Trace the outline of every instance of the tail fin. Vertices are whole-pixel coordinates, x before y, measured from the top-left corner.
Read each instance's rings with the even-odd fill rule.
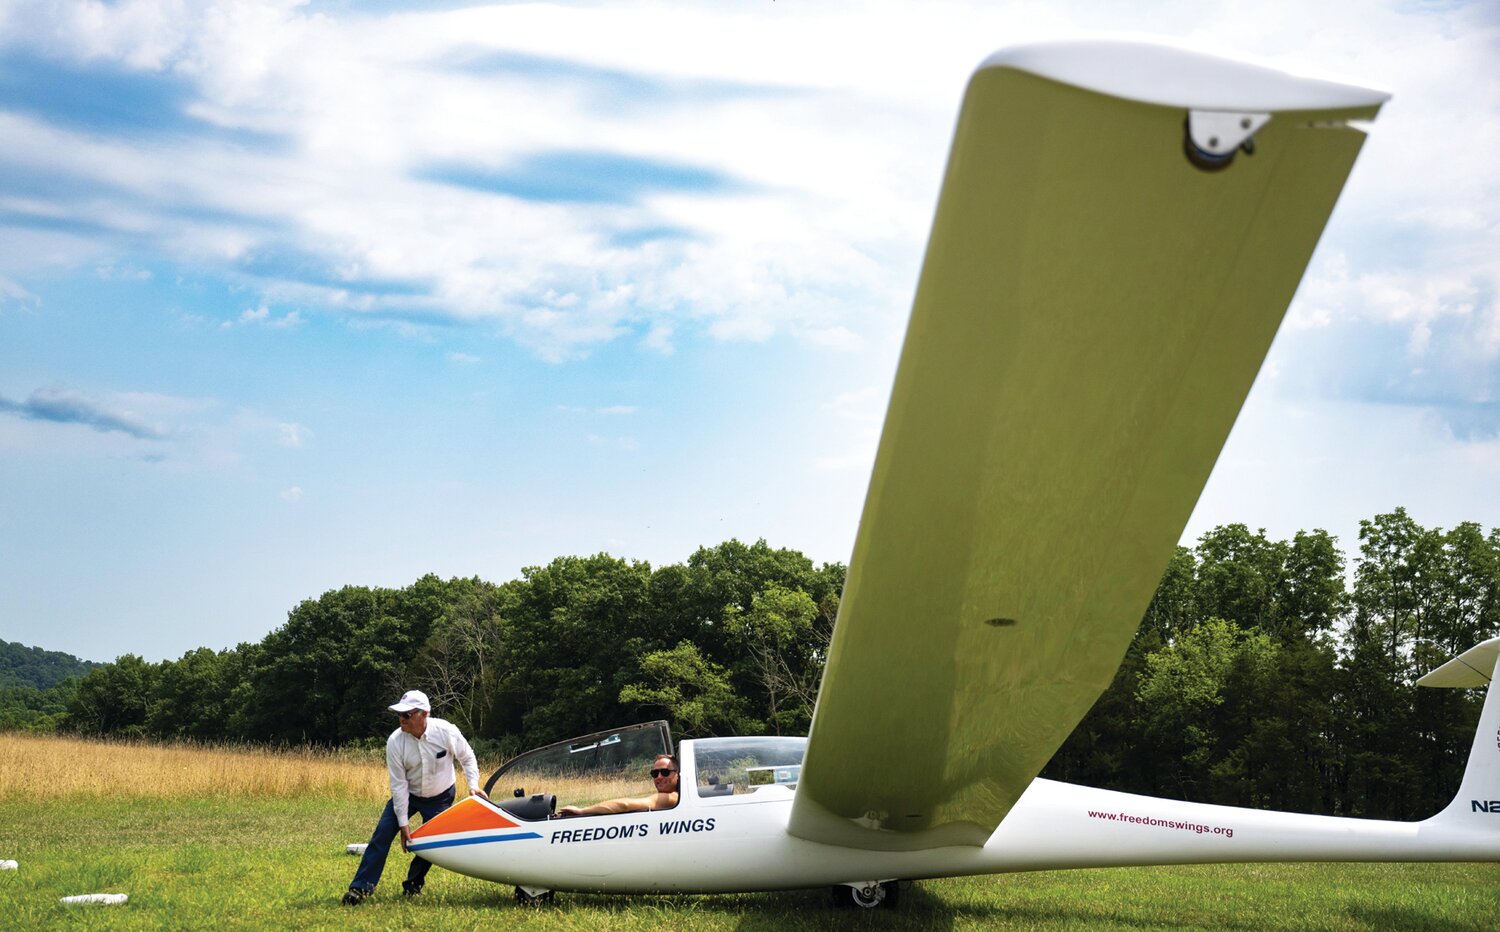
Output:
[[[1428,673],[1417,681],[1417,685],[1435,687],[1489,687],[1461,785],[1455,798],[1436,818],[1444,820],[1483,818],[1486,826],[1500,830],[1500,691],[1494,684],[1500,660],[1500,636],[1483,642]]]

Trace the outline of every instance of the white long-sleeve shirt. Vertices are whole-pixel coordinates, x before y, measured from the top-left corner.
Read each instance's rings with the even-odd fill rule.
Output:
[[[455,758],[461,767],[471,788],[480,785],[476,758],[469,744],[456,726],[445,720],[429,716],[424,734],[419,740],[398,728],[388,738],[386,752],[392,803],[399,827],[407,827],[409,818],[408,795],[427,797],[436,796],[455,784]]]

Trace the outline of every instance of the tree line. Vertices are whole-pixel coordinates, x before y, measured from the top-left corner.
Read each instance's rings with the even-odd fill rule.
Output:
[[[392,726],[385,706],[402,688],[421,688],[491,756],[627,722],[664,717],[679,737],[734,733],[806,734],[846,571],[840,563],[817,565],[798,551],[732,540],[696,551],[685,563],[657,567],[611,556],[561,557],[505,583],[427,576],[402,589],[347,586],[301,603],[262,641],[221,651],[201,648],[157,664],[129,654],[38,694],[52,705],[22,724],[98,735],[377,747]],[[1481,691],[1418,689],[1413,681],[1428,669],[1500,631],[1500,532],[1467,522],[1449,530],[1422,527],[1400,508],[1363,522],[1352,571],[1332,535],[1316,530],[1278,541],[1238,524],[1219,526],[1173,556],[1113,683],[1043,772],[1044,776],[1120,790],[1226,804],[1370,817],[1421,818],[1447,802],[1458,785],[1483,697]]]
[[[101,664],[82,660],[69,654],[30,647],[19,643],[0,640],[0,731],[27,728],[35,730],[52,730],[65,722],[67,707],[73,697],[77,679]]]
[[[1465,522],[1447,531],[1423,527],[1400,508],[1362,522],[1350,585],[1344,556],[1326,531],[1299,532],[1290,540],[1274,541],[1241,525],[1222,526],[1204,535],[1193,549],[1178,547],[1112,684],[1044,770],[1043,776],[1146,794],[1244,806],[1373,818],[1416,819],[1432,814],[1450,801],[1461,780],[1484,697],[1483,690],[1417,688],[1419,676],[1484,639],[1500,635],[1500,531]]]

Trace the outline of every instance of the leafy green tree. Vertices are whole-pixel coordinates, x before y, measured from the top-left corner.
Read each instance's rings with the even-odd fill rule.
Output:
[[[1276,644],[1264,633],[1244,630],[1229,620],[1210,617],[1173,643],[1148,655],[1135,693],[1143,724],[1143,738],[1175,766],[1159,772],[1160,790],[1178,798],[1218,801],[1226,797],[1225,785],[1242,781],[1246,760],[1234,733],[1244,730],[1245,713],[1253,703],[1244,701],[1246,693],[1253,694],[1274,669]]]
[[[1347,653],[1340,666],[1337,687],[1338,706],[1336,738],[1341,753],[1337,776],[1338,814],[1375,818],[1410,818],[1417,809],[1404,799],[1419,779],[1419,768],[1412,755],[1415,724],[1412,714],[1415,688],[1409,680],[1407,663],[1398,656],[1394,656],[1384,630],[1359,614],[1349,629]]]
[[[739,656],[739,646],[723,625],[725,612],[730,605],[742,612],[750,610],[754,595],[773,585],[807,593],[820,607],[830,598],[837,599],[842,590],[847,569],[841,564],[826,564],[817,568],[801,551],[770,547],[763,538],[748,546],[733,538],[714,547],[699,548],[689,558],[672,590],[673,602],[660,601],[655,608],[662,613],[665,627],[693,641],[708,657],[725,666],[733,666]]]
[[[454,581],[449,590],[447,603],[413,666],[414,680],[427,685],[429,698],[470,737],[495,737],[490,727],[499,686],[499,674],[504,642],[504,614],[509,590],[475,578]]]
[[[1382,665],[1406,682],[1414,677],[1412,650],[1416,643],[1428,638],[1441,623],[1433,614],[1440,612],[1443,566],[1443,538],[1440,530],[1422,528],[1401,507],[1360,523],[1360,558],[1356,568],[1353,598],[1357,635],[1361,648],[1383,650],[1389,663]]]
[[[169,738],[222,739],[228,735],[233,708],[230,703],[236,688],[245,678],[247,672],[239,650],[216,652],[208,648],[199,648],[184,654],[178,661],[166,661],[158,666],[144,724],[146,732],[156,737]]]
[[[1467,649],[1500,631],[1500,529],[1493,530],[1487,538],[1478,524],[1467,522],[1458,525],[1442,536],[1442,557],[1435,581],[1440,609],[1433,614],[1428,630],[1429,643],[1436,649],[1436,656],[1423,659],[1438,661]]]
[[[1336,811],[1337,803],[1327,780],[1337,761],[1333,737],[1337,653],[1326,639],[1301,639],[1277,644],[1274,671],[1268,676],[1253,676],[1235,681],[1230,688],[1238,693],[1238,718],[1245,765],[1241,790],[1224,798],[1237,804],[1291,811],[1325,814]]]
[[[82,676],[101,665],[92,661],[85,661],[66,653],[44,650],[38,647],[29,647],[20,643],[0,640],[0,687],[15,686],[30,686],[44,691],[70,678]]]
[[[756,734],[760,725],[746,713],[744,700],[731,687],[728,673],[724,668],[705,659],[694,644],[684,641],[669,650],[651,652],[640,658],[641,681],[624,685],[619,696],[620,703],[664,710],[670,716],[674,733],[681,737],[702,737],[723,734]]]
[[[528,743],[544,743],[615,724],[628,713],[619,704],[620,689],[637,677],[639,659],[647,649],[653,616],[647,602],[651,574],[650,565],[601,554],[590,557],[559,557],[545,567],[527,567],[510,592],[504,653],[502,687],[508,730],[520,733]]]
[[[764,591],[753,595],[749,611],[731,604],[726,610],[724,622],[727,631],[742,647],[745,659],[741,664],[765,696],[766,722],[775,734],[805,734],[809,726],[832,630],[831,621],[808,594],[798,589],[788,589],[773,583]]]
[[[93,669],[79,681],[77,693],[68,708],[69,720],[75,729],[85,734],[138,736],[144,735],[150,697],[158,674],[158,667],[133,654],[126,654],[107,664]]]
[[[1346,635],[1346,655],[1341,667],[1340,740],[1343,746],[1340,793],[1351,814],[1393,818],[1424,817],[1447,802],[1458,783],[1479,712],[1480,696],[1452,690],[1424,690],[1413,685],[1417,677],[1450,656],[1500,632],[1495,610],[1497,552],[1495,532],[1485,537],[1477,525],[1465,523],[1448,532],[1419,525],[1402,507],[1361,523],[1359,560],[1356,564],[1352,620]]]
[[[1142,620],[1141,628],[1154,636],[1156,645],[1164,644],[1190,629],[1197,622],[1196,581],[1198,570],[1197,559],[1189,548],[1178,546],[1165,571]]]
[[[1137,793],[1150,793],[1155,787],[1156,756],[1150,744],[1141,738],[1140,716],[1135,695],[1138,682],[1145,668],[1145,658],[1163,646],[1162,636],[1156,627],[1143,625],[1132,641],[1111,683],[1040,774],[1046,778]]]
[[[389,731],[389,700],[409,681],[408,668],[443,609],[447,585],[430,574],[400,591],[350,586],[304,602],[289,614],[287,623],[264,638],[250,671],[243,713],[237,720],[246,737],[264,741],[339,745]]]
[[[1215,528],[1201,537],[1196,550],[1198,561],[1198,577],[1195,589],[1196,609],[1201,619],[1220,617],[1243,629],[1255,628],[1275,633],[1279,627],[1277,593],[1282,581],[1288,548],[1285,543],[1268,539],[1263,529],[1252,535],[1244,524],[1231,524]]]
[[[1311,640],[1330,633],[1346,617],[1350,602],[1345,583],[1345,561],[1336,539],[1326,531],[1320,529],[1309,532],[1298,531],[1284,551],[1285,563],[1275,593],[1277,603],[1276,624],[1268,633],[1285,644]]]
[[[731,671],[731,684],[753,709],[770,707],[766,689],[743,645],[727,627],[726,616],[751,611],[755,596],[772,586],[805,593],[817,607],[813,630],[830,626],[844,579],[844,568],[836,563],[817,567],[799,552],[731,540],[712,548],[699,548],[687,562],[652,570],[648,564],[622,560],[608,555],[558,558],[546,566],[526,568],[522,578],[502,586],[507,592],[495,725],[498,732],[522,735],[527,743],[540,743],[587,731],[636,714],[618,699],[624,686],[641,682],[643,657],[672,649],[684,641],[692,643],[704,660]],[[795,727],[799,714],[790,707],[782,728]]]
[[[66,729],[69,722],[67,710],[76,697],[79,680],[76,676],[65,679],[46,689],[40,689],[34,686],[0,686],[0,731],[23,731],[37,733],[51,733]]]

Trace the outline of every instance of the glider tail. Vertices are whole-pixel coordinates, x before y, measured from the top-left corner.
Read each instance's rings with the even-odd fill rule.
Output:
[[[1432,820],[1453,825],[1500,833],[1500,690],[1494,683],[1500,662],[1500,636],[1484,641],[1417,680],[1418,685],[1434,687],[1489,687],[1461,785],[1455,798],[1446,809],[1434,816]]]

